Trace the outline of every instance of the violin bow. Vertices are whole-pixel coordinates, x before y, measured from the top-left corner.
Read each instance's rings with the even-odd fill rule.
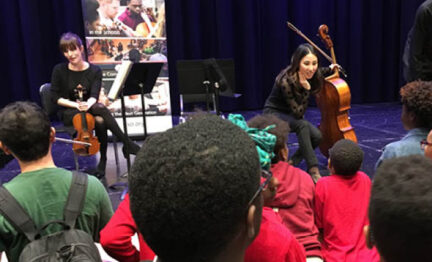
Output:
[[[90,146],[93,144],[89,143],[80,141],[76,141],[69,139],[62,138],[56,137],[55,136],[55,141],[64,142],[64,143],[77,144],[88,146]]]

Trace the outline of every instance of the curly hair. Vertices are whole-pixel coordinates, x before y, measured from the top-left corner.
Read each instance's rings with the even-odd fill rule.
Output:
[[[10,149],[19,160],[26,162],[37,160],[43,157],[48,153],[50,141],[51,124],[47,115],[37,104],[30,102],[15,102],[8,105],[0,111],[0,141]]]
[[[358,145],[358,144],[350,140],[346,139],[341,139],[334,144],[332,148],[329,149],[329,153],[330,163],[337,175],[343,175],[347,176],[355,174],[360,168],[363,161],[364,153]]]
[[[260,180],[260,171],[258,155],[254,143],[245,132],[235,125],[215,115],[206,115],[194,118],[163,133],[150,137],[137,155],[129,176],[131,211],[139,229],[148,244],[163,261],[209,261],[221,252],[236,233],[238,233],[244,222],[248,203],[258,188]]]
[[[432,166],[432,161],[420,155],[411,155],[411,156],[389,159],[384,161],[377,170],[372,187],[369,209],[370,230],[373,241],[382,257],[387,261],[397,262],[408,261],[426,261],[430,259],[430,252],[432,245],[432,178],[431,174]]]
[[[275,135],[277,139],[274,148],[275,157],[272,158],[272,163],[276,163],[280,161],[279,152],[284,149],[288,140],[288,135],[290,131],[289,124],[285,121],[282,120],[276,116],[271,114],[267,114],[263,115],[258,115],[254,117],[248,121],[248,126],[255,128],[263,129],[271,125],[275,125],[275,127],[268,130],[267,132]]]
[[[407,110],[414,113],[416,116],[417,123],[417,127],[432,128],[432,81],[414,81],[407,84],[400,89],[401,101],[405,105]]]

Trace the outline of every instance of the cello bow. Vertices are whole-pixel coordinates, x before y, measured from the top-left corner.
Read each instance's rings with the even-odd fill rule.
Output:
[[[322,55],[332,64],[333,64],[333,58],[328,55],[327,54],[327,53],[320,48],[311,40],[305,35],[297,28],[291,23],[288,20],[287,23],[288,28],[289,28],[295,32],[308,42],[310,44]],[[347,75],[344,69],[340,66],[338,66],[338,70],[345,76],[343,77],[347,77]]]

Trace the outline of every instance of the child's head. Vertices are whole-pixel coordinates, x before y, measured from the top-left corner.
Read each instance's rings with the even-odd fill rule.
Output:
[[[32,162],[40,159],[46,156],[49,152],[50,146],[53,140],[55,133],[51,127],[50,121],[46,113],[35,103],[19,101],[9,104],[0,111],[0,148],[7,149],[5,152],[9,152],[22,162]]]
[[[288,137],[290,130],[288,123],[282,120],[276,116],[269,114],[263,115],[258,115],[254,117],[248,121],[248,126],[252,128],[256,128],[263,129],[271,125],[275,125],[275,127],[268,130],[267,132],[276,136],[277,140],[274,148],[274,152],[275,156],[272,160],[273,163],[277,163],[279,161],[283,161],[287,159],[288,154],[288,150],[286,145]]]
[[[404,126],[408,130],[415,128],[432,128],[432,81],[414,81],[409,83],[408,83],[400,89],[401,100],[403,105],[403,108],[401,116],[401,120]]]
[[[335,143],[329,151],[329,166],[335,174],[348,176],[353,175],[360,169],[363,159],[364,153],[358,145],[358,144],[350,140],[342,139]]]
[[[146,140],[145,144],[137,155],[129,176],[131,211],[138,227],[147,242],[162,261],[212,261],[215,257],[224,253],[230,245],[235,245],[238,252],[242,252],[242,248],[251,242],[259,231],[262,205],[262,197],[260,189],[260,169],[257,151],[253,140],[239,127],[215,115],[194,116],[194,118],[165,132],[153,136]]]
[[[369,209],[370,228],[369,233],[370,244],[375,245],[379,252],[386,262],[419,261],[430,261],[430,254],[432,247],[432,161],[421,155],[413,155],[405,157],[396,158],[385,160],[376,171],[372,188]]]

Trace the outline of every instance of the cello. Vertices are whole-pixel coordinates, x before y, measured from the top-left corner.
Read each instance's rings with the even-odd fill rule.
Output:
[[[322,154],[328,157],[328,151],[339,139],[348,139],[357,143],[357,138],[353,128],[350,123],[348,113],[349,108],[350,110],[351,97],[349,85],[339,76],[339,68],[336,66],[333,74],[325,78],[324,84],[317,96],[317,103],[321,113],[321,122],[319,127],[323,137],[322,141],[319,146]],[[318,30],[319,35],[326,46],[331,51],[332,64],[337,64],[332,40],[328,34],[328,29],[327,25],[321,25]]]
[[[73,140],[80,143],[73,143],[73,150],[77,155],[84,156],[93,155],[98,152],[100,148],[100,144],[96,136],[93,135],[93,130],[95,127],[95,121],[94,117],[90,114],[82,111],[76,114],[73,118],[73,125],[77,133],[77,137]],[[83,91],[84,93],[83,87],[79,84],[76,89],[77,95],[81,103],[83,100]]]
[[[333,74],[325,78],[324,83],[320,91],[316,96],[317,105],[321,113],[321,121],[319,127],[322,134],[322,140],[319,146],[321,153],[328,158],[329,155],[328,151],[339,139],[348,139],[357,143],[357,138],[353,128],[350,123],[348,113],[349,108],[350,110],[351,96],[349,86],[339,75],[340,69],[336,66],[333,70]],[[335,54],[332,41],[328,33],[328,29],[327,25],[321,25],[319,28],[319,34],[322,40],[331,53],[331,58],[302,33],[295,26],[288,22],[288,27],[300,35],[307,41],[327,59],[333,64],[337,65]]]

